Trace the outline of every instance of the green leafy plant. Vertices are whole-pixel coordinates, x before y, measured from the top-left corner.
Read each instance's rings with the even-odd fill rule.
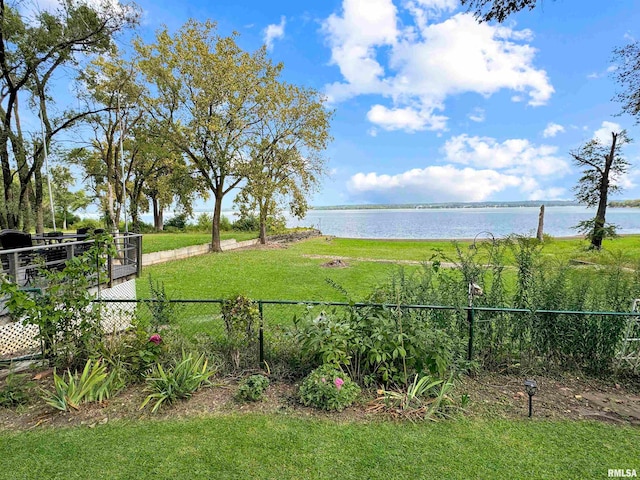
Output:
[[[416,374],[413,380],[404,391],[389,391],[382,389],[378,391],[380,397],[375,401],[386,409],[391,409],[404,415],[416,415],[424,418],[443,417],[448,415],[448,410],[452,407],[454,402],[451,398],[450,393],[454,386],[451,378],[447,381],[440,379],[436,379],[428,375],[421,376]]]
[[[319,409],[341,411],[352,404],[357,398],[360,393],[360,387],[354,382],[344,373],[336,368],[332,365],[326,364],[312,371],[304,380],[301,385],[299,393],[301,402],[307,406],[312,406]]]
[[[0,390],[0,407],[10,408],[28,403],[29,399],[29,391],[33,386],[33,382],[27,381],[29,375],[10,373],[5,379],[5,383]]]
[[[236,370],[241,368],[241,352],[247,352],[244,356],[251,356],[251,352],[255,352],[256,334],[254,327],[260,320],[258,305],[247,297],[239,295],[223,302],[221,311],[225,326],[227,346],[233,365]]]
[[[107,235],[99,235],[94,238],[94,243],[90,249],[82,255],[67,260],[64,269],[60,271],[41,268],[37,276],[39,290],[35,293],[22,290],[15,284],[4,280],[0,286],[0,292],[8,297],[7,307],[12,318],[38,327],[38,337],[43,343],[43,354],[54,366],[66,368],[81,368],[94,352],[95,344],[100,341],[103,335],[98,305],[92,303],[94,296],[89,289],[102,273],[105,263],[105,254],[115,254],[113,239]]]
[[[151,324],[156,327],[170,324],[175,315],[175,305],[171,303],[169,297],[166,293],[164,283],[160,281],[154,281],[151,275],[149,275],[150,296],[152,301],[148,302],[148,307],[151,313]]]
[[[245,379],[240,385],[238,391],[238,398],[247,401],[257,401],[262,399],[265,391],[270,383],[269,379],[264,375],[256,374],[257,375],[252,375]]]
[[[180,399],[190,398],[192,394],[204,385],[209,384],[210,377],[214,375],[215,371],[209,368],[208,360],[203,354],[196,357],[191,353],[187,354],[183,351],[181,360],[166,369],[159,364],[155,366],[150,374],[146,379],[146,390],[151,392],[145,399],[140,408],[144,408],[150,402],[154,402],[152,409],[154,413],[164,404],[170,404]]]
[[[88,402],[101,402],[111,397],[113,393],[112,386],[114,383],[114,375],[108,373],[106,368],[101,360],[93,360],[89,359],[86,363],[81,375],[73,374],[68,370],[60,377],[54,370],[54,392],[45,391],[41,394],[45,402],[52,407],[62,411],[77,410],[80,404]]]

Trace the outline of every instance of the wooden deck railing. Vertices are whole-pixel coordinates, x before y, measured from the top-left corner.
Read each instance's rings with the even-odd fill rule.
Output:
[[[0,258],[2,266],[2,272],[18,285],[28,287],[36,283],[42,269],[62,269],[67,261],[72,258],[84,254],[92,245],[95,240],[83,240],[48,244],[16,249],[0,250]],[[117,254],[113,255],[106,255],[106,282],[110,287],[116,280],[127,279],[140,275],[142,264],[142,234],[122,233],[113,236]]]

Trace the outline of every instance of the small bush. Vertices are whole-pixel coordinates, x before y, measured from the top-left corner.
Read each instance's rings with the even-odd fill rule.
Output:
[[[226,340],[227,346],[233,365],[236,370],[241,368],[241,351],[249,352],[244,356],[252,356],[250,352],[255,352],[256,334],[254,327],[259,321],[260,317],[259,312],[258,305],[250,299],[242,295],[238,295],[223,302],[221,312],[225,324]]]
[[[233,230],[244,231],[255,231],[259,230],[259,220],[256,216],[248,215],[249,216],[242,217],[235,221],[232,225]]]
[[[238,392],[238,396],[241,400],[250,401],[257,401],[262,399],[265,391],[269,385],[270,381],[266,376],[258,374],[252,375],[243,381],[240,386]]]
[[[27,374],[16,374],[12,373],[7,376],[4,386],[0,390],[0,407],[10,408],[28,403],[29,397],[29,389],[33,386],[33,382],[27,382]]]
[[[184,230],[186,228],[188,217],[186,213],[180,213],[165,222],[163,226],[165,230],[169,231],[169,228],[174,228],[180,231]]]
[[[77,409],[81,403],[92,402],[99,402],[112,397],[112,392],[113,374],[109,375],[105,366],[99,359],[95,361],[90,359],[87,362],[81,375],[74,375],[68,370],[60,377],[54,370],[54,392],[44,391],[42,395],[45,402],[50,406],[62,411],[68,411],[72,409]]]
[[[209,378],[214,375],[215,371],[209,368],[208,361],[203,354],[197,357],[192,354],[186,354],[183,350],[181,361],[165,370],[160,364],[156,364],[149,376],[146,378],[147,390],[151,392],[146,398],[140,408],[144,408],[151,400],[155,401],[151,412],[155,412],[165,403],[171,404],[177,400],[189,398],[202,386],[209,383]]]
[[[345,374],[331,365],[325,364],[310,373],[304,380],[300,388],[300,398],[302,403],[307,406],[312,406],[320,409],[340,411],[349,406],[355,401],[360,392],[360,387],[355,383]]]
[[[233,226],[229,219],[225,216],[221,216],[220,221],[220,230],[223,231],[231,231],[233,228]],[[211,222],[209,222],[209,232],[211,229]]]
[[[94,230],[100,228],[104,228],[104,224],[100,221],[93,219],[86,218],[74,223],[73,227],[77,229],[84,228],[89,228],[90,230]]]

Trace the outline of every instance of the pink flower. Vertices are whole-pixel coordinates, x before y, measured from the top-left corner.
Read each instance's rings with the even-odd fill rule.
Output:
[[[322,377],[321,380],[323,383],[326,383],[326,378],[324,377]]]
[[[344,382],[341,378],[337,377],[334,381],[335,384],[337,389],[339,390],[341,389]]]
[[[160,335],[158,334],[154,334],[150,336],[149,341],[150,342],[154,343],[155,345],[159,345],[162,341],[162,339]]]

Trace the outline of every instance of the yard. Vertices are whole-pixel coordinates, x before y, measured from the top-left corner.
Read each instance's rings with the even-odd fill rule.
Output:
[[[241,355],[254,359],[238,370],[226,357],[230,350],[218,304],[177,304],[184,310],[149,313],[151,324],[117,342],[104,341],[97,346],[109,365],[123,369],[129,382],[110,399],[81,404],[58,413],[39,399],[11,409],[0,409],[0,478],[235,478],[606,478],[610,469],[640,469],[640,388],[636,378],[586,377],[580,371],[560,372],[567,334],[555,336],[543,325],[527,324],[550,350],[537,350],[531,368],[519,362],[511,329],[477,330],[476,337],[490,367],[468,366],[477,373],[466,376],[462,371],[451,392],[443,396],[445,408],[424,420],[419,408],[392,407],[380,401],[380,368],[395,367],[396,381],[383,386],[391,391],[407,391],[406,373],[403,387],[401,365],[417,371],[414,357],[401,362],[394,334],[377,346],[388,356],[369,373],[375,381],[343,412],[329,413],[301,405],[299,388],[320,352],[298,358],[305,349],[284,327],[303,306],[265,306],[265,316],[270,322],[276,311],[288,314],[281,324],[273,323],[265,330],[268,362],[264,367],[271,380],[263,401],[248,403],[238,400],[239,384],[255,371],[255,350],[243,350]],[[151,279],[162,283],[170,299],[215,299],[243,293],[252,298],[331,301],[360,300],[387,281],[400,264],[413,273],[438,250],[445,252],[444,262],[455,252],[449,243],[377,241],[318,238],[302,242],[206,255],[149,267],[138,282],[138,297],[149,298]],[[185,348],[211,355],[217,371],[209,386],[197,384],[190,399],[175,398],[156,413],[140,408],[154,380],[150,372],[155,362],[162,362],[169,376]],[[588,253],[577,240],[556,240],[546,247],[541,256],[560,262],[587,257],[595,263],[604,263],[622,253]],[[441,355],[429,350],[433,337],[422,337],[409,316],[402,319],[401,342],[428,342],[413,347],[423,348],[426,355]],[[600,338],[603,322],[596,318],[588,320],[585,341],[566,344],[577,350],[574,359],[589,359],[589,338]],[[541,386],[534,399],[534,418],[528,420],[522,380],[532,374]],[[421,318],[454,337],[461,312],[453,312],[451,316]],[[605,290],[612,293],[615,284],[625,296],[636,287],[600,270]],[[640,257],[638,237],[628,237],[615,245],[629,257],[625,264]],[[361,320],[348,328],[397,327],[393,316]],[[555,296],[573,292],[570,282],[535,287]],[[31,391],[51,390],[51,369],[41,372]],[[163,246],[200,241],[196,236],[175,240],[171,234],[161,234]],[[519,276],[512,256],[505,269],[512,289]],[[234,321],[257,312],[236,303]],[[598,342],[593,351],[603,362],[611,362]],[[591,278],[593,267],[579,267],[578,278]],[[324,338],[325,331],[310,324],[307,334]],[[447,370],[466,369],[464,362],[455,367],[445,351]],[[440,287],[423,285],[423,293],[439,294]],[[458,280],[444,275],[439,281],[453,287]],[[465,347],[465,339],[454,339],[451,348]],[[172,330],[158,320],[167,316]],[[632,271],[616,270],[631,279]],[[589,290],[597,302],[601,294]],[[494,345],[508,350],[493,352]]]
[[[589,422],[550,421],[460,420],[418,424],[383,421],[336,421],[329,419],[290,417],[286,411],[274,414],[230,414],[196,418],[155,421],[116,421],[90,428],[84,427],[45,429],[23,432],[4,432],[0,441],[0,478],[13,479],[29,478],[66,479],[106,478],[113,479],[156,479],[199,478],[312,479],[332,478],[349,479],[483,478],[500,479],[528,478],[545,479],[606,478],[610,468],[640,469],[640,431],[636,428]]]

